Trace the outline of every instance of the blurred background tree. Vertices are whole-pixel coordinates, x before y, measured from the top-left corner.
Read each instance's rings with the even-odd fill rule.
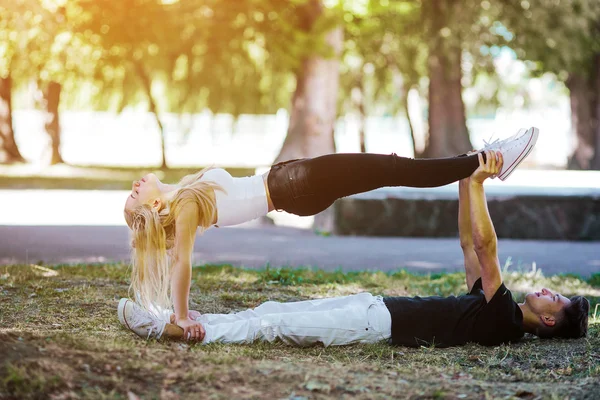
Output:
[[[422,40],[420,5],[416,2],[392,2],[370,1],[361,7],[351,2],[347,3],[344,16],[345,23],[345,36],[344,57],[342,67],[342,87],[340,99],[340,114],[357,110],[360,117],[360,147],[362,152],[366,152],[365,135],[366,119],[368,115],[395,115],[400,112],[405,112],[413,145],[414,154],[418,156],[423,152],[423,148],[418,148],[408,105],[409,94],[412,89],[418,89],[421,78],[426,76],[426,67],[427,47]]]
[[[63,92],[71,95],[77,92],[79,83],[91,72],[90,68],[99,52],[94,53],[90,43],[74,35],[79,20],[72,3],[63,1],[17,0],[0,9],[0,13],[4,16],[0,35],[5,41],[2,50],[5,61],[1,67],[3,76],[7,79],[12,90],[5,96],[8,100],[15,90],[25,89],[32,93],[32,102],[45,111],[44,128],[49,138],[49,164],[63,163],[60,151],[61,138],[59,106]],[[15,149],[8,151],[10,155]]]
[[[294,158],[311,157],[335,151],[334,134],[336,118],[349,113],[359,115],[360,151],[366,151],[365,129],[368,116],[406,114],[415,156],[440,157],[462,153],[472,148],[466,119],[470,112],[492,113],[514,93],[525,92],[516,83],[505,83],[496,73],[494,61],[502,51],[510,51],[527,65],[532,77],[551,74],[566,85],[571,99],[573,131],[577,144],[568,166],[572,168],[600,168],[600,32],[600,3],[595,0],[460,1],[456,0],[295,0],[283,2],[272,0],[121,0],[15,0],[0,6],[0,160],[7,163],[24,161],[15,142],[12,118],[14,93],[33,93],[34,104],[46,112],[45,129],[51,140],[49,163],[60,163],[60,111],[82,109],[121,111],[128,107],[144,107],[152,113],[161,138],[162,167],[167,168],[164,114],[228,113],[235,118],[243,114],[273,114],[283,107],[289,110],[288,132],[275,162]],[[416,126],[427,125],[427,132],[417,132]],[[415,105],[426,104],[422,111]]]
[[[298,7],[288,21],[293,27],[294,42],[301,44],[296,58],[300,61],[292,70],[297,84],[291,100],[290,120],[287,134],[280,151],[274,162],[307,157],[312,157],[335,152],[334,135],[334,128],[337,115],[337,102],[339,87],[339,59],[343,42],[342,22],[339,17],[339,5],[327,10],[321,0],[309,0],[307,1],[296,1]]]
[[[19,44],[16,33],[18,29],[16,25],[22,21],[17,21],[16,14],[8,10],[6,7],[0,6],[0,42],[5,44],[0,49],[2,55],[0,58],[0,156],[0,162],[4,163],[25,162],[25,160],[21,154],[15,141],[12,117],[12,92],[13,82],[12,77],[13,61],[18,50]]]
[[[567,166],[572,169],[600,169],[600,2],[591,0],[524,0],[520,2],[506,2],[499,20],[504,25],[515,35],[510,44],[520,59],[527,60],[533,73],[539,75],[550,72],[566,85],[570,94],[572,131],[576,144]]]

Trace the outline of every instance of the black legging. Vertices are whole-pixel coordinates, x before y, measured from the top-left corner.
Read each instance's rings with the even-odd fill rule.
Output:
[[[328,208],[336,199],[388,186],[427,187],[435,187],[445,185],[469,176],[476,170],[479,164],[477,154],[468,156],[464,155],[450,158],[430,159],[415,159],[400,157],[395,154],[386,155],[362,153],[348,154],[337,153],[319,157],[288,161],[276,164],[271,168],[268,179],[269,193],[276,209],[302,216],[314,215]]]

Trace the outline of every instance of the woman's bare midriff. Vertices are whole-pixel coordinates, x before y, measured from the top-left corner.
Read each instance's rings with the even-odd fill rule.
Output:
[[[268,207],[268,212],[273,211],[275,208],[271,199],[271,198],[268,186],[268,176],[270,171],[267,171],[262,175],[267,199]]]

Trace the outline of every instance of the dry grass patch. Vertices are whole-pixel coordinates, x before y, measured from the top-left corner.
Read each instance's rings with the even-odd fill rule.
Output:
[[[116,316],[117,301],[128,294],[128,269],[122,264],[105,265],[53,266],[0,266],[0,398],[213,398],[217,399],[264,398],[308,399],[349,398],[369,399],[384,398],[594,398],[600,391],[600,322],[592,317],[588,339],[541,341],[531,337],[518,344],[490,348],[474,345],[446,349],[394,347],[384,344],[324,348],[320,346],[301,349],[280,344],[260,343],[244,346],[214,344],[206,346],[186,343],[143,341],[121,327]],[[224,266],[194,267],[191,302],[201,312],[230,312],[256,306],[266,300],[289,301],[354,293],[363,290],[385,295],[443,295],[464,293],[464,274],[413,275],[404,271],[388,274],[377,272],[328,272],[306,269],[269,269],[254,271]],[[540,273],[519,274],[506,272],[506,281],[518,298],[523,296],[517,289],[548,286],[569,295],[584,292],[596,306],[600,296],[596,276],[587,281],[574,277],[545,277]]]

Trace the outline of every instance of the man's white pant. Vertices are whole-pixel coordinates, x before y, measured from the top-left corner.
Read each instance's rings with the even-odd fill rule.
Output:
[[[203,343],[219,342],[224,343],[249,343],[259,340],[272,342],[278,339],[290,344],[305,346],[320,342],[324,345],[345,345],[353,343],[372,343],[391,338],[391,316],[381,297],[365,293],[355,295],[296,302],[283,303],[268,301],[253,309],[231,314],[204,314],[196,319],[204,325],[206,333]]]

